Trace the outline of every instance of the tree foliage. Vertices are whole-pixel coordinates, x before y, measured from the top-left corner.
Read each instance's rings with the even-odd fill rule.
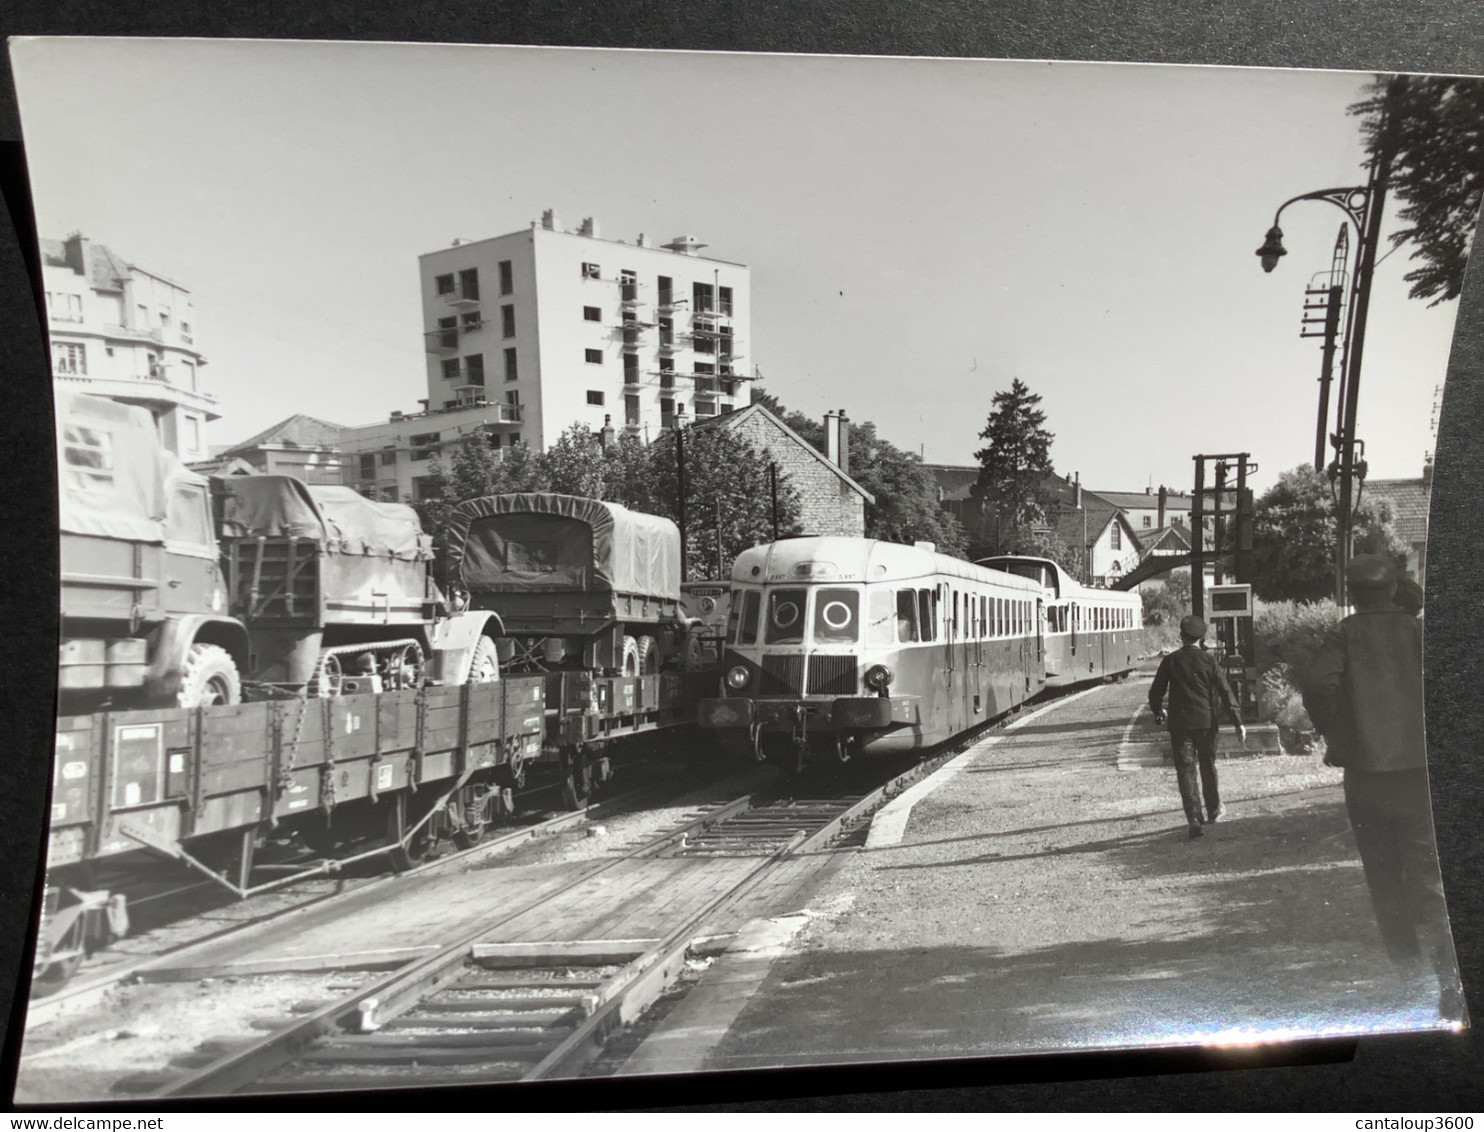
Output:
[[[1336,506],[1328,479],[1305,464],[1281,475],[1278,482],[1256,501],[1253,533],[1254,591],[1262,600],[1311,602],[1333,597],[1337,529]],[[1388,554],[1404,562],[1405,552],[1393,531],[1388,505],[1362,500],[1353,520],[1355,554]]]
[[[1039,407],[1041,399],[1016,377],[1010,389],[994,394],[987,424],[978,436],[989,443],[974,454],[982,469],[973,492],[995,511],[1013,544],[1018,532],[1044,520],[1050,502],[1044,485],[1054,473],[1049,450],[1055,435],[1045,428],[1046,415]]]
[[[684,442],[686,515],[687,580],[728,579],[732,562],[741,551],[774,539],[773,516],[769,463],[748,439],[726,428],[687,429]],[[679,521],[679,471],[675,433],[666,433],[646,450],[650,497],[645,510]],[[798,533],[800,498],[787,476],[780,471],[777,477],[778,534]]]
[[[1010,553],[1051,559],[1076,579],[1086,579],[1086,551],[1080,547],[1069,545],[1052,530],[1038,530],[1020,533],[1008,548]]]
[[[1470,247],[1484,196],[1484,84],[1471,79],[1408,75],[1382,78],[1368,86],[1365,99],[1349,109],[1362,118],[1362,133],[1372,158],[1387,147],[1392,151],[1391,188],[1403,205],[1397,216],[1406,226],[1389,236],[1393,245],[1416,244],[1411,258],[1422,264],[1405,275],[1412,298],[1432,299],[1432,305],[1457,298],[1461,291]]]

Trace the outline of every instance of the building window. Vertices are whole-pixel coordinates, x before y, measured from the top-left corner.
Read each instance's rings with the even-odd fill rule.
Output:
[[[373,452],[359,455],[359,478],[363,480],[374,480],[376,476],[376,457]]]
[[[438,498],[440,494],[437,476],[428,475],[424,476],[413,477],[412,481],[413,497],[414,502],[424,502]]]
[[[143,304],[136,304],[136,328],[143,330],[149,329],[148,308]]]
[[[53,348],[54,352],[54,373],[61,374],[82,376],[87,374],[85,347],[83,344],[65,343],[56,343]]]
[[[182,321],[180,325],[180,330],[182,341],[186,344],[193,344],[193,340],[191,332],[191,323]]]
[[[674,408],[674,397],[660,397],[659,402],[662,416],[673,414]]]
[[[519,390],[508,390],[505,395],[506,404],[510,406],[518,408],[520,404],[520,395]]]
[[[513,447],[521,443],[521,432],[512,432],[509,437],[509,445]]]
[[[395,467],[398,461],[398,456],[397,449],[392,446],[386,446],[380,452],[379,457],[381,466],[390,466]]]
[[[194,392],[198,391],[197,380],[197,368],[194,362],[186,361],[182,363],[186,379],[184,387]]]
[[[601,278],[600,266],[596,263],[585,262],[581,264],[581,272],[582,278],[596,280]]]
[[[666,276],[658,276],[658,305],[663,308],[673,306],[673,278]]]
[[[601,308],[593,306],[584,306],[583,311],[584,320],[592,322],[601,322]]]
[[[666,346],[674,344],[674,327],[673,320],[668,318],[663,318],[658,321],[660,344]]]
[[[637,354],[624,353],[623,357],[624,379],[625,384],[635,385],[639,384],[639,360]]]
[[[187,428],[186,432],[187,450],[192,453],[199,453],[201,449],[201,419],[188,415],[185,419]]]
[[[504,377],[507,382],[512,382],[518,380],[517,355],[516,348],[512,347],[504,349]]]
[[[457,319],[451,316],[438,319],[438,326],[437,343],[439,348],[446,349],[456,348],[458,340],[457,331]]]
[[[434,454],[434,450],[440,440],[440,432],[412,435],[409,440],[411,448],[411,460],[417,461],[430,459]]]
[[[733,355],[733,332],[731,326],[722,326],[719,331],[719,353],[722,358],[731,358]]]
[[[436,276],[435,283],[436,293],[440,296],[446,296],[454,294],[455,290],[455,278],[453,274],[444,274]]]
[[[54,295],[48,291],[46,298],[51,318],[56,321],[77,322],[83,321],[81,296],[76,294],[58,293]]]
[[[638,425],[640,421],[640,397],[636,394],[626,394],[625,399],[625,425]]]
[[[694,373],[698,375],[715,375],[715,367],[712,363],[702,362],[696,362],[694,366]]]
[[[585,349],[585,361],[589,364],[601,364],[603,361],[603,351],[599,349]]]
[[[513,266],[512,261],[499,261],[498,267],[500,290],[500,295],[511,295],[513,291]]]
[[[731,316],[733,313],[733,291],[731,287],[723,286],[718,288],[719,313],[725,316]]]
[[[442,375],[445,380],[458,381],[460,377],[460,364],[457,358],[445,359],[441,362]]]
[[[171,322],[171,317],[169,313],[162,310],[159,314],[160,328],[165,329],[169,327]]]
[[[714,285],[698,282],[693,284],[692,311],[695,314],[709,313],[713,311],[714,297]]]
[[[711,398],[707,398],[697,397],[694,403],[694,410],[697,417],[704,416],[712,416],[716,415],[717,409],[717,403],[715,399]]]
[[[1117,551],[1122,549],[1121,529],[1115,521],[1110,533],[1110,549]]]
[[[605,395],[603,391],[592,390],[588,390],[586,395],[587,399],[587,404],[601,406],[605,404]]]
[[[484,357],[481,353],[464,357],[464,384],[469,385],[483,386],[485,382]]]
[[[716,350],[716,345],[714,324],[709,321],[698,320],[695,325],[693,340],[693,348],[697,353],[714,354]]]
[[[460,323],[462,330],[466,333],[478,330],[482,327],[483,323],[480,313],[476,310],[463,312],[460,316]]]
[[[637,278],[635,272],[625,269],[620,272],[621,294],[621,300],[627,302],[637,301]]]
[[[515,309],[513,305],[505,305],[501,307],[502,329],[502,335],[506,338],[514,337],[516,333],[515,322]]]
[[[459,272],[459,283],[461,297],[466,300],[476,301],[480,298],[478,274],[477,269],[467,269]]]
[[[1146,514],[1147,515],[1142,516],[1142,526],[1149,529],[1152,525],[1152,517]]]

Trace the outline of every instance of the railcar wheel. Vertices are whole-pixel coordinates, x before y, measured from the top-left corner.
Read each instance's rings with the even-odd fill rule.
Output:
[[[576,750],[562,752],[560,763],[562,779],[562,797],[567,808],[572,810],[585,809],[591,799],[592,785],[592,772],[585,752]]]
[[[182,668],[180,684],[177,694],[177,706],[188,708],[241,703],[240,675],[230,655],[220,646],[196,642],[191,646]]]
[[[391,845],[389,855],[393,868],[398,871],[405,871],[413,868],[427,858],[435,839],[431,831],[431,821],[423,824],[409,839],[406,834],[410,824],[407,806],[407,795],[399,792],[387,807],[386,833]]]
[[[454,842],[461,849],[472,848],[483,840],[487,827],[486,812],[488,796],[480,793],[477,787],[467,787],[460,793],[463,795],[460,825],[454,834]],[[448,804],[450,809],[460,806],[459,799],[452,799]]]
[[[39,997],[57,993],[69,982],[80,966],[85,955],[86,916],[78,916],[52,949],[56,956],[32,972],[31,995]]]
[[[499,662],[494,642],[488,637],[482,635],[474,650],[467,679],[467,683],[488,683],[499,680]]]

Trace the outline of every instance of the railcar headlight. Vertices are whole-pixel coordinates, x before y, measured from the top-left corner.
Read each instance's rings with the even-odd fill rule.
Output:
[[[744,689],[750,681],[750,673],[747,667],[739,665],[731,668],[726,674],[726,682],[729,688],[738,691]]]
[[[864,676],[864,680],[867,685],[878,692],[884,692],[893,680],[892,670],[886,664],[876,664],[867,670]]]

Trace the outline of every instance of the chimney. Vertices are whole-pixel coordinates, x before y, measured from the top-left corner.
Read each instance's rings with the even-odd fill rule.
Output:
[[[578,235],[594,238],[599,238],[599,226],[595,219],[591,217],[587,217],[582,220],[578,230]]]
[[[550,230],[559,230],[559,225],[557,216],[554,209],[548,209],[543,211],[541,222],[542,229]]]
[[[824,417],[825,449],[825,456],[832,463],[838,466],[839,462],[839,434],[836,416],[833,411],[827,411]]]
[[[837,418],[838,437],[837,444],[837,464],[843,474],[850,475],[850,467],[849,421],[844,409],[838,411]]]
[[[640,233],[637,238],[636,242],[636,246],[643,248],[648,248],[652,246],[650,240],[644,233]]]
[[[611,414],[605,414],[604,423],[603,427],[600,433],[600,442],[601,446],[605,451],[612,447],[615,441],[616,432],[611,423]]]
[[[88,275],[87,253],[89,241],[79,232],[70,233],[64,241],[64,252],[66,265],[79,275]]]
[[[1166,487],[1161,483],[1158,493],[1158,513],[1157,528],[1163,528],[1166,524],[1166,513],[1168,496]]]
[[[1082,491],[1080,483],[1080,471],[1075,476],[1073,483],[1073,507],[1076,511],[1082,509]]]
[[[1433,470],[1434,466],[1433,461],[1429,460],[1424,465],[1422,472],[1422,483],[1425,488],[1430,488],[1433,477]]]

